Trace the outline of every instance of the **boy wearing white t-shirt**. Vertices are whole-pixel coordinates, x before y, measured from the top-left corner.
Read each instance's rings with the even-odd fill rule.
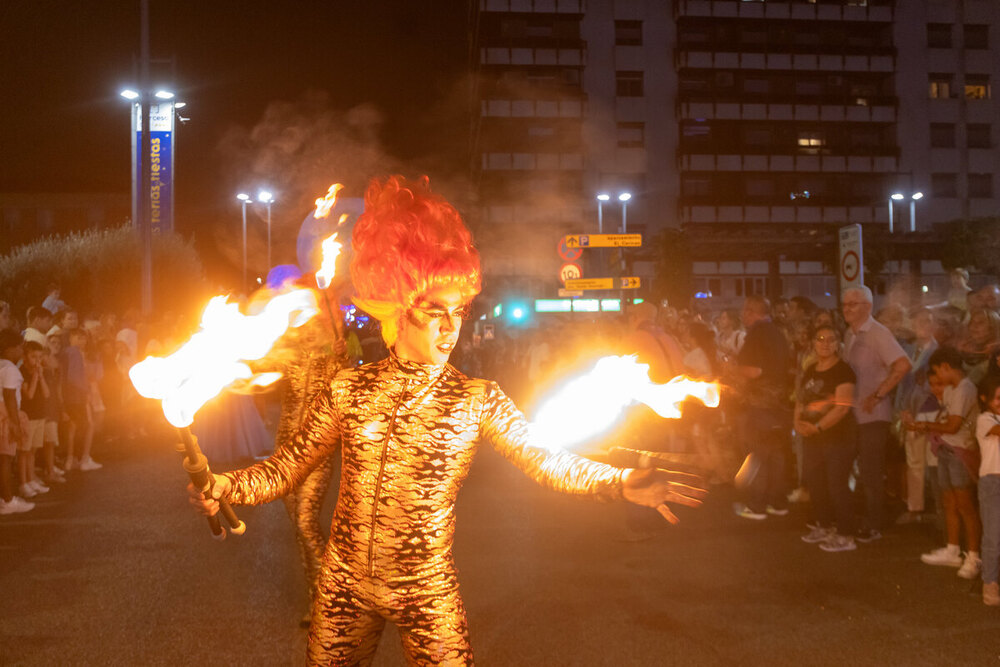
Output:
[[[16,364],[23,355],[22,339],[16,332],[3,329],[0,333],[0,388],[2,395],[3,406],[0,410],[0,514],[9,514],[30,511],[35,505],[13,494],[12,473],[13,461],[19,447],[26,437],[25,426],[22,422],[20,408],[20,393],[23,378]]]
[[[921,560],[926,564],[959,567],[958,575],[969,580],[980,575],[980,560],[979,553],[982,529],[975,499],[975,479],[979,469],[978,450],[974,429],[978,415],[978,394],[974,385],[964,375],[961,356],[955,348],[943,347],[935,351],[929,359],[929,367],[947,385],[944,391],[942,404],[944,419],[938,422],[920,422],[918,428],[927,434],[934,453],[938,458],[938,476],[945,512],[947,545],[922,555]],[[964,560],[960,552],[959,539],[964,526],[968,550]]]

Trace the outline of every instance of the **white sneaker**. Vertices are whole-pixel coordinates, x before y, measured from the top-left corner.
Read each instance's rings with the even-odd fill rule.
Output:
[[[20,495],[24,498],[32,498],[39,494],[30,483],[27,483],[20,485],[19,490]]]
[[[975,579],[981,574],[981,559],[977,556],[970,553],[967,553],[963,563],[957,572],[958,576],[967,579]]]
[[[78,466],[81,471],[91,471],[99,469],[103,467],[102,464],[97,463],[89,456],[81,459]]]
[[[54,475],[58,476],[62,476],[65,474],[65,470],[56,465],[53,465],[52,472],[53,470]]]
[[[35,504],[27,501],[17,496],[13,496],[11,500],[6,502],[0,499],[0,515],[20,513],[26,512],[34,509]]]
[[[963,566],[963,559],[960,553],[957,549],[953,550],[947,546],[932,551],[921,556],[921,560],[926,564],[953,567],[957,568]]]
[[[50,488],[37,479],[34,479],[27,483],[34,488],[37,493],[42,494],[49,492]]]
[[[833,529],[816,526],[807,534],[800,537],[802,541],[809,544],[816,544],[827,541],[834,533]]]

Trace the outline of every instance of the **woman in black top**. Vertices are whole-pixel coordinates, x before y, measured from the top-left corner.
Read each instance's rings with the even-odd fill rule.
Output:
[[[825,551],[843,551],[855,549],[854,534],[856,529],[850,498],[848,479],[855,454],[854,418],[851,410],[856,378],[854,371],[840,356],[840,336],[833,327],[821,326],[815,330],[812,341],[817,361],[805,369],[798,392],[794,415],[794,428],[803,438],[803,478],[812,499],[816,526],[802,539],[808,543],[819,543]]]

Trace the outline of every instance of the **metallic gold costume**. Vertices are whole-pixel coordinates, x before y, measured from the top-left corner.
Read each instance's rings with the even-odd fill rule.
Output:
[[[536,481],[555,490],[612,499],[621,498],[623,470],[584,459],[564,451],[552,451],[529,444],[527,420],[494,382],[469,378],[449,365],[424,365],[402,360],[394,355],[380,362],[341,372],[315,402],[290,447],[279,449],[272,458],[246,469],[226,474],[234,484],[228,499],[233,503],[260,504],[282,497],[341,446],[342,467],[340,493],[321,573],[308,646],[310,664],[370,664],[386,619],[397,624],[410,665],[472,664],[465,611],[459,593],[452,553],[456,495],[469,470],[479,442],[487,442]]]
[[[329,385],[336,373],[347,365],[343,355],[331,355],[330,351],[307,341],[296,349],[296,359],[282,368],[286,381],[277,431],[275,449],[280,450],[288,448],[305,421],[309,407],[317,395]],[[289,516],[293,523],[308,586],[310,601],[314,600],[321,559],[327,539],[320,524],[320,512],[334,468],[333,459],[325,458],[304,478],[301,484],[283,498]]]

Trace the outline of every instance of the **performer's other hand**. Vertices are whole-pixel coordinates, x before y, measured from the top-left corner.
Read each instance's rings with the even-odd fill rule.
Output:
[[[227,497],[232,488],[231,481],[224,475],[218,474],[214,476],[215,483],[212,489],[212,499],[205,499],[200,491],[196,489],[192,483],[187,484],[187,488],[189,496],[189,501],[195,508],[200,513],[207,516],[214,516],[219,510],[219,504],[218,499]]]
[[[630,502],[655,509],[670,523],[677,524],[679,520],[666,503],[674,503],[694,507],[700,506],[703,498],[707,495],[707,491],[695,485],[701,481],[697,475],[654,468],[646,469],[630,469],[623,477],[623,497]]]

